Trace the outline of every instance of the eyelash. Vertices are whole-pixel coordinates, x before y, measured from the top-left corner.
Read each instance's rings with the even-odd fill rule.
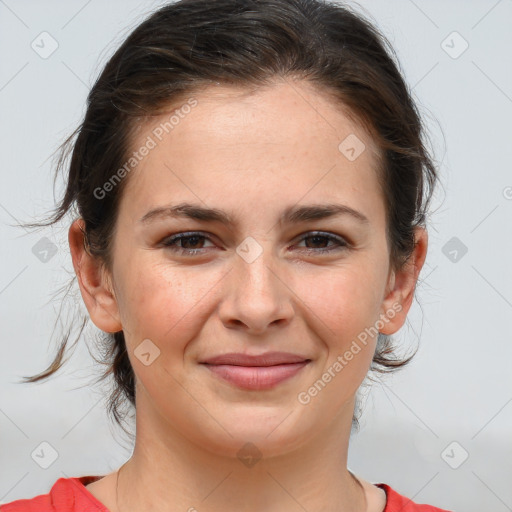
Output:
[[[201,253],[202,248],[196,249],[187,249],[175,246],[177,242],[191,238],[203,238],[212,241],[209,237],[199,232],[189,232],[187,233],[182,233],[165,238],[161,243],[169,249],[182,255],[188,255],[193,256]],[[304,236],[299,240],[301,242],[309,238],[325,238],[338,244],[337,247],[315,249],[313,248],[306,248],[306,252],[312,252],[324,254],[334,251],[348,248],[350,244],[340,237],[332,234],[320,232],[310,232],[309,236]]]

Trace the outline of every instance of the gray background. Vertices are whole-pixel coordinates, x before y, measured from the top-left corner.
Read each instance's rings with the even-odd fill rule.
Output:
[[[427,120],[443,182],[437,194],[431,219],[429,252],[409,320],[397,336],[404,346],[421,344],[415,361],[401,372],[374,385],[366,401],[360,432],[352,436],[349,458],[350,470],[372,482],[385,482],[414,500],[453,510],[471,512],[512,510],[512,337],[509,330],[512,317],[512,172],[511,116],[512,112],[512,0],[361,1],[361,10],[373,18],[395,46],[406,77]],[[0,503],[47,492],[58,477],[104,474],[118,468],[131,454],[130,445],[117,428],[108,425],[101,388],[87,385],[98,372],[83,343],[56,377],[42,384],[15,384],[20,376],[40,372],[49,363],[56,341],[49,343],[59,304],[58,288],[67,283],[72,271],[67,242],[67,225],[31,233],[9,225],[38,217],[54,205],[51,154],[82,119],[87,92],[111,53],[145,14],[164,2],[78,0],[55,2],[0,0],[0,147],[1,151],[0,226],[0,308],[2,336],[0,415]],[[39,53],[51,49],[51,38],[39,35],[46,30],[59,46],[45,59]],[[46,470],[40,466],[51,462],[52,449],[40,443],[50,443],[58,457]],[[46,461],[37,458],[33,453],[45,453]],[[56,191],[60,199],[62,186],[59,181]],[[38,54],[30,44],[39,44]],[[80,296],[69,303],[80,304]],[[54,247],[56,254],[43,250]]]

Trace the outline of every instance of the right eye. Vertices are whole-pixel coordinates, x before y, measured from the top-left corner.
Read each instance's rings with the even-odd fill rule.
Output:
[[[173,235],[162,240],[163,245],[173,251],[183,255],[193,255],[200,254],[202,248],[190,248],[190,246],[201,245],[201,241],[205,239],[210,240],[210,238],[198,232],[190,232],[186,233],[181,233]],[[189,247],[178,247],[179,242]]]

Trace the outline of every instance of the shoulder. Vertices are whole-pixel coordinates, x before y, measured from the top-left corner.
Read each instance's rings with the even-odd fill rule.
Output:
[[[410,499],[398,493],[388,485],[383,483],[379,483],[375,484],[372,484],[384,490],[386,494],[386,506],[382,512],[452,512],[445,509],[438,508],[431,505],[415,503]]]
[[[4,504],[0,504],[0,512],[106,512],[110,511],[90,494],[84,486],[95,481],[102,477],[94,476],[84,476],[76,478],[59,478],[53,485],[47,494],[41,494],[31,498],[25,499],[20,499]]]

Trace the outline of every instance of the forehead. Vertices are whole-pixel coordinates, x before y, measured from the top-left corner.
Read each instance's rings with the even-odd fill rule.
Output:
[[[172,133],[176,144],[182,137],[198,145],[206,135],[209,142],[228,143],[238,141],[230,139],[252,136],[253,143],[291,143],[300,144],[296,136],[325,139],[327,132],[330,138],[326,142],[339,142],[340,137],[352,133],[363,139],[371,151],[379,153],[371,137],[363,128],[359,121],[343,103],[334,97],[334,93],[325,88],[321,89],[307,81],[282,80],[265,86],[239,87],[216,84],[201,88],[194,93],[183,95],[169,107],[168,112],[139,124],[134,140],[154,130],[159,141]],[[243,127],[243,135],[239,130]],[[183,122],[188,118],[189,122]]]
[[[131,208],[142,209],[185,197],[218,206],[216,199],[230,198],[233,208],[245,202],[257,203],[258,196],[268,201],[297,202],[306,195],[308,200],[316,202],[350,197],[354,206],[366,207],[378,215],[381,204],[374,204],[381,196],[377,177],[379,152],[370,135],[329,96],[308,83],[288,81],[254,89],[213,85],[183,98],[165,113],[140,124],[133,137],[132,152],[150,144],[151,148],[131,172],[125,193],[130,196]]]

